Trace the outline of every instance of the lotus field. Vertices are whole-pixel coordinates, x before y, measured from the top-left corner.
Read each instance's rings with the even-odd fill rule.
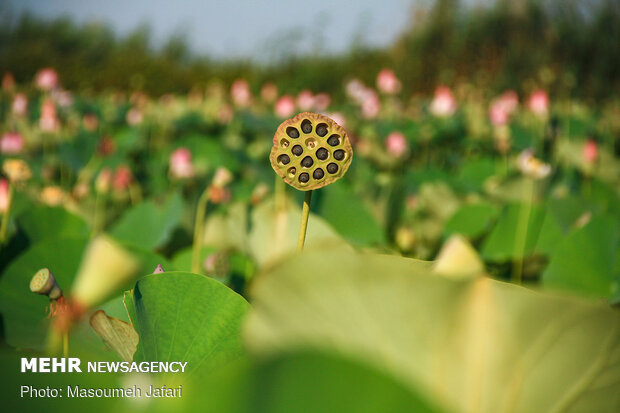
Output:
[[[317,89],[285,94],[273,83],[253,84],[240,77],[231,84],[215,80],[190,92],[153,97],[139,91],[95,92],[66,90],[56,68],[41,68],[30,82],[18,82],[5,73],[0,94],[0,272],[1,356],[6,366],[17,366],[21,357],[78,357],[85,361],[188,362],[184,374],[51,374],[25,377],[12,367],[4,373],[2,393],[9,399],[17,395],[14,384],[115,388],[132,386],[182,388],[183,398],[82,398],[81,411],[92,405],[95,411],[332,412],[619,412],[620,403],[620,287],[620,106],[617,101],[598,106],[552,96],[543,88],[496,94],[473,84],[436,85],[433,95],[404,94],[401,81],[389,67],[378,72],[374,84],[351,77],[341,87],[342,100]],[[77,406],[68,398],[53,401],[64,412]],[[49,409],[49,400],[30,398],[31,406]]]

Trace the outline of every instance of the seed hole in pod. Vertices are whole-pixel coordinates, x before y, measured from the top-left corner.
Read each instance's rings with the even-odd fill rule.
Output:
[[[299,137],[300,135],[298,130],[294,127],[288,127],[286,131],[287,135],[292,138],[295,139]]]
[[[306,134],[308,134],[312,132],[312,124],[309,120],[305,119],[306,120],[302,121],[301,126],[302,131]]]
[[[341,149],[337,150],[336,150],[333,155],[336,160],[340,161],[344,159],[345,157],[345,151]]]
[[[299,156],[303,153],[303,149],[301,145],[295,145],[291,150],[291,151],[294,155]]]
[[[299,175],[299,178],[298,178],[301,183],[307,183],[309,181],[310,177],[308,173],[304,172]]]
[[[331,174],[333,174],[337,172],[339,168],[337,164],[333,163],[329,163],[327,166],[327,171]]]
[[[280,142],[280,146],[283,148],[288,148],[288,147],[290,144],[288,140],[284,139],[283,138]]]
[[[312,138],[308,138],[305,142],[306,146],[311,150],[312,150],[317,146],[317,142],[316,139]]]
[[[313,173],[313,175],[314,179],[319,180],[323,178],[324,174],[324,173],[323,169],[319,168],[317,168]]]
[[[287,165],[290,161],[290,157],[286,154],[281,154],[278,158],[278,162],[283,165]]]
[[[287,172],[288,172],[289,176],[294,176],[296,173],[296,168],[294,167],[290,167],[292,168],[289,168]]]
[[[325,160],[328,158],[329,154],[329,153],[327,149],[321,147],[316,151],[316,155],[319,160]]]
[[[303,167],[310,168],[313,164],[314,163],[312,158],[309,156],[307,156],[302,159],[301,164]]]
[[[316,134],[321,137],[323,137],[326,135],[328,131],[327,126],[325,123],[320,123],[322,124],[317,125],[316,130]]]
[[[340,142],[340,136],[335,134],[333,135],[332,135],[328,138],[327,143],[332,146],[337,146]]]

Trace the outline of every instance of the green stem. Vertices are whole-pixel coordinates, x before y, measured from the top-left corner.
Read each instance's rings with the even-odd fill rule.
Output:
[[[513,264],[513,281],[518,284],[522,284],[525,255],[529,222],[531,213],[534,195],[534,178],[527,178],[528,183],[525,192],[525,201],[520,211],[519,218],[517,224],[517,230],[515,242],[515,260]]]
[[[13,186],[11,182],[9,182],[8,187],[8,202],[6,210],[3,215],[2,220],[0,226],[0,245],[4,245],[6,239],[11,206],[12,206],[13,190]]]
[[[297,251],[300,252],[302,251],[304,246],[309,215],[311,198],[312,196],[312,190],[310,190],[305,193],[305,196],[302,211],[302,217],[301,221],[297,247]]]
[[[200,273],[200,252],[202,247],[204,232],[204,226],[205,218],[209,197],[209,187],[206,187],[200,197],[197,205],[194,230],[194,238],[192,256],[192,273]]]

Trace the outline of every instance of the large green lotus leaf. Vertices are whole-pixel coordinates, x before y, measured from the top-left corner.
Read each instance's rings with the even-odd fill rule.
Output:
[[[462,188],[468,191],[479,191],[482,187],[486,179],[495,174],[496,170],[496,166],[494,160],[489,158],[484,158],[467,162],[463,166],[458,177],[458,185]]]
[[[89,231],[88,226],[83,219],[69,212],[63,208],[57,207],[35,206],[21,213],[17,219],[18,225],[26,234],[32,242],[38,242],[52,238],[67,238],[71,237],[75,238],[87,236]]]
[[[620,230],[617,219],[609,216],[596,216],[585,226],[574,231],[560,241],[542,278],[545,285],[552,286],[601,297],[609,297],[619,288],[618,281],[618,274],[615,267],[619,241]]]
[[[490,229],[493,222],[497,217],[499,211],[496,206],[488,203],[480,202],[482,203],[470,204],[464,205],[457,210],[446,223],[444,227],[444,234],[448,235],[456,233],[461,234],[471,239],[476,239]]]
[[[130,318],[140,338],[134,361],[188,361],[188,368],[198,372],[206,372],[210,368],[239,357],[244,353],[240,336],[241,322],[249,306],[243,298],[224,285],[205,276],[182,272],[169,272],[147,276],[138,281],[134,289],[125,295],[125,302]]]
[[[299,348],[328,349],[365,360],[416,388],[420,386],[445,406],[461,412],[617,412],[620,406],[620,367],[620,315],[602,303],[540,293],[485,277],[469,280],[456,281],[433,275],[425,263],[396,256],[364,255],[331,249],[295,256],[263,274],[255,281],[252,301],[253,305],[245,327],[245,342],[254,353],[267,354]]]
[[[531,205],[528,222],[521,223],[523,209],[528,207],[524,204],[509,204],[500,215],[497,223],[482,245],[482,255],[485,260],[500,262],[513,260],[530,254],[534,251],[544,217],[544,210],[538,205]],[[527,234],[525,238],[524,251],[520,251],[517,239],[518,235],[517,232],[527,230]]]
[[[183,399],[166,404],[160,404],[157,411],[166,411],[173,407],[179,411],[198,411],[218,413],[349,413],[404,412],[429,413],[439,411],[398,381],[368,366],[336,355],[313,352],[301,352],[258,361],[238,363],[224,370],[212,374],[203,381],[191,381],[183,386]]]
[[[65,291],[70,291],[88,241],[87,239],[49,239],[35,244],[18,257],[8,266],[0,279],[0,313],[3,317],[6,343],[15,347],[42,350],[45,346],[45,341],[49,324],[49,320],[46,314],[46,307],[50,301],[46,297],[32,293],[29,288],[29,282],[34,273],[41,268],[48,267],[54,275],[60,287]],[[135,248],[128,249],[140,260],[141,267],[137,275],[143,275],[152,272],[157,264],[161,263],[166,268],[173,269],[171,264],[155,254]],[[128,285],[132,285],[136,278],[128,280]],[[107,312],[113,308],[104,306]],[[115,317],[118,311],[112,311]]]
[[[547,201],[545,215],[540,230],[535,249],[536,251],[550,256],[555,250],[559,244],[573,228],[576,222],[585,211],[583,201],[573,197],[556,199],[552,198]]]
[[[152,201],[145,201],[130,209],[111,230],[111,234],[120,240],[139,246],[144,249],[153,249],[164,245],[170,237],[175,227],[179,224],[182,214],[183,202],[179,194],[175,193],[164,205],[159,206]]]
[[[317,194],[317,199],[315,213],[320,216],[326,221],[343,237],[354,244],[367,245],[374,245],[384,241],[384,236],[382,228],[375,218],[364,206],[360,199],[347,185],[342,184],[340,185],[329,185]]]

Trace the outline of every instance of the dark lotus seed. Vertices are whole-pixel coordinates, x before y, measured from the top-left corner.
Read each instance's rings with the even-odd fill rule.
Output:
[[[292,150],[291,150],[294,155],[299,156],[303,153],[303,149],[302,146],[298,145],[294,145],[296,146],[293,146]]]
[[[313,173],[313,177],[318,180],[324,177],[324,172],[321,168],[317,168]]]
[[[279,162],[285,165],[289,163],[290,161],[289,155],[283,154],[278,157],[278,162]]]
[[[298,178],[301,183],[305,183],[309,181],[310,178],[309,174],[304,172],[299,175],[299,178]]]
[[[288,127],[286,132],[288,136],[294,139],[298,138],[300,135],[299,136],[299,132],[296,128],[292,127]]]
[[[344,159],[345,155],[345,154],[344,150],[338,149],[340,150],[336,150],[333,155],[336,160],[340,161]]]
[[[327,171],[331,174],[333,174],[337,172],[338,170],[338,165],[334,163],[331,163],[327,165]]]
[[[302,122],[301,127],[302,131],[307,134],[312,132],[312,126],[311,122],[306,119]]]
[[[319,160],[324,160],[328,158],[329,152],[324,148],[320,148],[316,151],[316,155]]]
[[[302,159],[301,164],[304,167],[308,168],[312,166],[313,164],[313,160],[310,156],[306,156],[306,157]]]
[[[327,125],[323,124],[319,124],[316,129],[316,132],[318,136],[323,137],[327,134]]]
[[[327,143],[332,146],[337,146],[339,143],[339,136],[337,135],[332,135],[328,138]]]

